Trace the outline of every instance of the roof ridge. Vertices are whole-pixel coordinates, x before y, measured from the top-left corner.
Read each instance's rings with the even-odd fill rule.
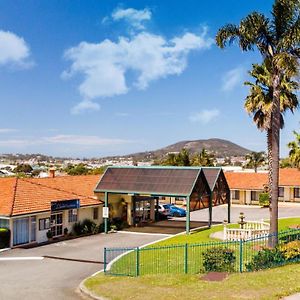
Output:
[[[54,190],[61,191],[59,192],[64,192],[75,195],[76,196],[88,198],[95,200],[93,197],[79,194],[69,191],[66,191],[66,190],[53,187],[50,187],[50,186],[35,182],[32,181],[27,178],[21,178],[25,181],[31,184],[44,187]]]
[[[11,214],[9,215],[13,215],[14,206],[16,197],[17,187],[19,179],[17,176],[15,179],[15,184],[13,188],[13,200],[11,210]]]

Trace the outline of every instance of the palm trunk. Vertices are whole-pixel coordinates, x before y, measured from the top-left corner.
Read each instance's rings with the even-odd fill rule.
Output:
[[[280,81],[280,77],[279,73],[275,73],[273,81],[273,104],[272,121],[271,125],[272,129],[271,139],[272,155],[271,154],[272,160],[270,166],[271,166],[270,173],[271,193],[270,216],[270,234],[275,235],[271,240],[271,245],[269,246],[275,247],[279,241],[277,236],[278,232],[278,197],[279,175],[279,156],[280,150],[279,146],[280,136],[280,91],[279,87]]]
[[[272,179],[272,130],[270,127],[267,131],[267,147],[268,165],[268,189],[270,204],[271,202],[271,197]]]

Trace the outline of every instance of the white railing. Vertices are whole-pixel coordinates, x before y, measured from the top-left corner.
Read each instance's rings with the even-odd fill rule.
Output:
[[[249,221],[245,224],[243,229],[239,228],[227,228],[227,224],[224,225],[224,240],[233,241],[246,240],[248,239],[261,237],[269,234],[270,225],[268,223],[261,221]]]

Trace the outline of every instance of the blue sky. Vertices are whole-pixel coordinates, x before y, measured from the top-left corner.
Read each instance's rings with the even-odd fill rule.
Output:
[[[22,0],[0,1],[0,74],[1,121],[0,126],[0,152],[44,153],[54,155],[84,157],[114,155],[156,149],[181,140],[200,139],[217,137],[228,139],[252,150],[265,150],[265,134],[258,131],[242,107],[248,89],[242,84],[252,63],[261,61],[257,53],[242,53],[236,45],[221,51],[214,43],[214,37],[219,27],[227,23],[236,23],[244,16],[254,10],[269,13],[273,1],[265,0],[240,1],[234,0],[206,1],[190,0],[184,1],[164,1],[60,0],[42,1]],[[299,113],[286,115],[286,126],[282,133],[282,156],[287,154],[286,144],[293,138],[292,131],[299,128]]]

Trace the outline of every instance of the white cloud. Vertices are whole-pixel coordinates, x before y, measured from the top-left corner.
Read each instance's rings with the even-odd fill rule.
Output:
[[[132,26],[137,29],[143,29],[145,28],[143,24],[146,20],[147,21],[151,20],[152,14],[150,10],[146,8],[142,10],[138,10],[131,8],[124,9],[120,8],[118,8],[113,12],[111,16],[114,21],[118,21],[123,20],[127,22]]]
[[[134,142],[132,141],[123,139],[107,138],[103,138],[96,136],[74,135],[66,135],[62,134],[60,135],[37,138],[27,138],[0,140],[0,145],[4,147],[23,147],[41,145],[52,145],[50,144],[59,145],[57,144],[66,145],[78,145],[87,147],[102,146],[110,146],[121,145],[126,144]]]
[[[90,101],[96,98],[112,97],[118,95],[126,94],[130,88],[135,87],[139,89],[146,89],[152,81],[160,79],[172,75],[179,75],[186,69],[188,54],[193,50],[209,49],[214,39],[207,37],[207,29],[204,28],[202,34],[198,35],[188,32],[182,35],[169,40],[167,40],[162,36],[143,31],[128,38],[120,36],[117,43],[107,39],[99,43],[92,43],[82,42],[78,45],[65,51],[65,59],[72,61],[71,67],[62,74],[64,78],[69,78],[78,74],[83,74],[84,78],[82,82],[79,86],[79,91],[84,99]],[[133,71],[133,81],[129,82],[127,75],[129,71]],[[85,108],[83,105],[80,110]]]
[[[0,128],[0,133],[9,133],[19,131],[17,129],[9,128]]]
[[[93,102],[89,100],[84,100],[80,102],[71,109],[71,113],[74,114],[79,114],[83,112],[84,111],[96,111],[100,110],[100,105],[97,103]]]
[[[233,90],[236,86],[242,83],[244,70],[240,67],[238,67],[231,70],[226,73],[225,74],[222,79],[222,90],[225,91],[229,91]]]
[[[41,140],[45,142],[45,143],[56,144],[71,144],[75,145],[94,146],[107,146],[125,144],[130,143],[130,141],[122,139],[101,138],[97,136],[92,136],[70,135],[57,135],[55,136],[49,137],[45,137]]]
[[[30,51],[29,47],[23,38],[18,36],[12,32],[0,30],[0,65],[15,64],[19,66],[26,67],[32,64],[27,60],[30,55]]]
[[[220,115],[220,111],[216,109],[211,109],[213,110],[203,110],[197,113],[194,113],[190,115],[189,120],[192,122],[200,122],[204,124],[206,124],[215,119]]]

